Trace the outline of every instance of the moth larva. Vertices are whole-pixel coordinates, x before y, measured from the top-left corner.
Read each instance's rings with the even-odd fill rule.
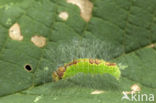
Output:
[[[63,65],[65,66],[60,67],[54,72],[52,73],[52,77],[54,81],[59,81],[57,80],[63,79],[76,75],[77,73],[92,74],[109,74],[113,76],[117,79],[121,78],[120,77],[120,70],[116,63],[112,63],[104,61],[105,60],[93,59],[76,59],[69,63],[65,64]]]

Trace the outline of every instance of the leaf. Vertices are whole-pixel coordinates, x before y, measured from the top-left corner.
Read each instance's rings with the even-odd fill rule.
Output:
[[[151,94],[156,95],[156,84],[155,80],[156,76],[156,34],[156,21],[155,17],[156,13],[156,0],[148,0],[144,1],[140,0],[91,0],[94,6],[93,9],[92,16],[89,22],[85,21],[80,14],[82,13],[79,7],[71,3],[68,3],[64,0],[0,0],[0,97],[0,103],[49,103],[53,102],[58,103],[84,103],[88,102],[93,103],[125,103],[138,102],[136,101],[121,100],[123,91],[131,92],[132,87],[137,85],[141,89],[140,94]],[[104,80],[99,78],[85,77],[78,75],[78,77],[73,77],[72,81],[61,81],[57,83],[53,82],[51,76],[52,72],[65,63],[75,58],[82,58],[80,57],[96,58],[100,58],[119,63],[128,66],[126,69],[122,70],[122,75],[117,84],[112,77],[105,76]],[[15,23],[19,23],[20,33],[24,39],[20,41],[12,39],[9,34],[9,30]],[[69,16],[66,21],[60,18],[59,14],[64,11],[68,13]],[[31,42],[32,38],[37,35],[41,39]],[[44,47],[39,47],[35,45],[36,41],[40,46],[40,42]],[[96,94],[91,94],[98,90],[103,91]],[[16,36],[16,30],[12,31]],[[114,88],[115,84],[119,88]],[[151,102],[143,100],[142,102]],[[27,65],[30,69],[26,68]],[[45,38],[43,42],[43,38]],[[46,43],[44,43],[46,39]]]

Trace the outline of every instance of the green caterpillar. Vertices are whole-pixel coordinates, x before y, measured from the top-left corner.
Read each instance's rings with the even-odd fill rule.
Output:
[[[52,73],[52,77],[54,81],[59,81],[57,80],[63,79],[76,75],[77,73],[92,74],[106,74],[106,73],[110,74],[116,78],[117,79],[121,78],[120,77],[120,73],[121,74],[120,70],[116,63],[112,63],[104,61],[105,60],[93,59],[76,59],[78,60],[73,60],[72,62],[65,64],[63,65],[65,66],[60,67],[54,72]]]

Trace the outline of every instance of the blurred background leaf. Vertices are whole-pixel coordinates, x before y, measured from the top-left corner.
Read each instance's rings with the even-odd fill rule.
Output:
[[[0,0],[0,103],[49,103],[53,102],[58,103],[84,103],[88,102],[93,103],[131,103],[131,101],[121,101],[122,93],[124,91],[130,91],[133,84],[138,84],[141,89],[141,93],[152,94],[156,94],[156,84],[155,80],[156,76],[156,21],[156,0],[148,0],[144,1],[140,0],[91,0],[94,6],[91,19],[87,23],[81,16],[79,7],[70,3],[68,3],[64,0]],[[122,70],[122,74],[121,79],[117,82],[110,76],[105,75],[104,78],[99,77],[93,78],[89,76],[86,77],[79,75],[74,77],[69,81],[61,81],[57,83],[52,82],[51,73],[59,66],[67,62],[72,59],[81,57],[91,57],[104,59],[125,65],[129,65],[126,69]],[[11,26],[16,23],[19,24],[24,39],[21,41],[12,40],[9,36],[8,32]],[[39,48],[31,42],[31,38],[35,35],[46,37],[46,44],[43,48]],[[59,14],[65,10],[69,16],[66,22],[59,17]],[[92,92],[98,90],[104,91],[102,93],[93,95]],[[31,71],[27,71],[24,67],[26,65],[30,66]]]

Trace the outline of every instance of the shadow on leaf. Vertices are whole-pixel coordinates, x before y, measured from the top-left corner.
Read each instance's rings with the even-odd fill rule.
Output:
[[[55,85],[52,85],[56,88],[64,88],[68,87],[66,88],[70,87],[72,88],[74,86],[83,87],[97,89],[112,90],[118,90],[120,86],[119,85],[119,81],[117,80],[112,76],[108,74],[100,75],[96,75],[86,74],[80,73],[72,77],[65,80],[66,79],[62,80],[61,80],[55,83]]]

